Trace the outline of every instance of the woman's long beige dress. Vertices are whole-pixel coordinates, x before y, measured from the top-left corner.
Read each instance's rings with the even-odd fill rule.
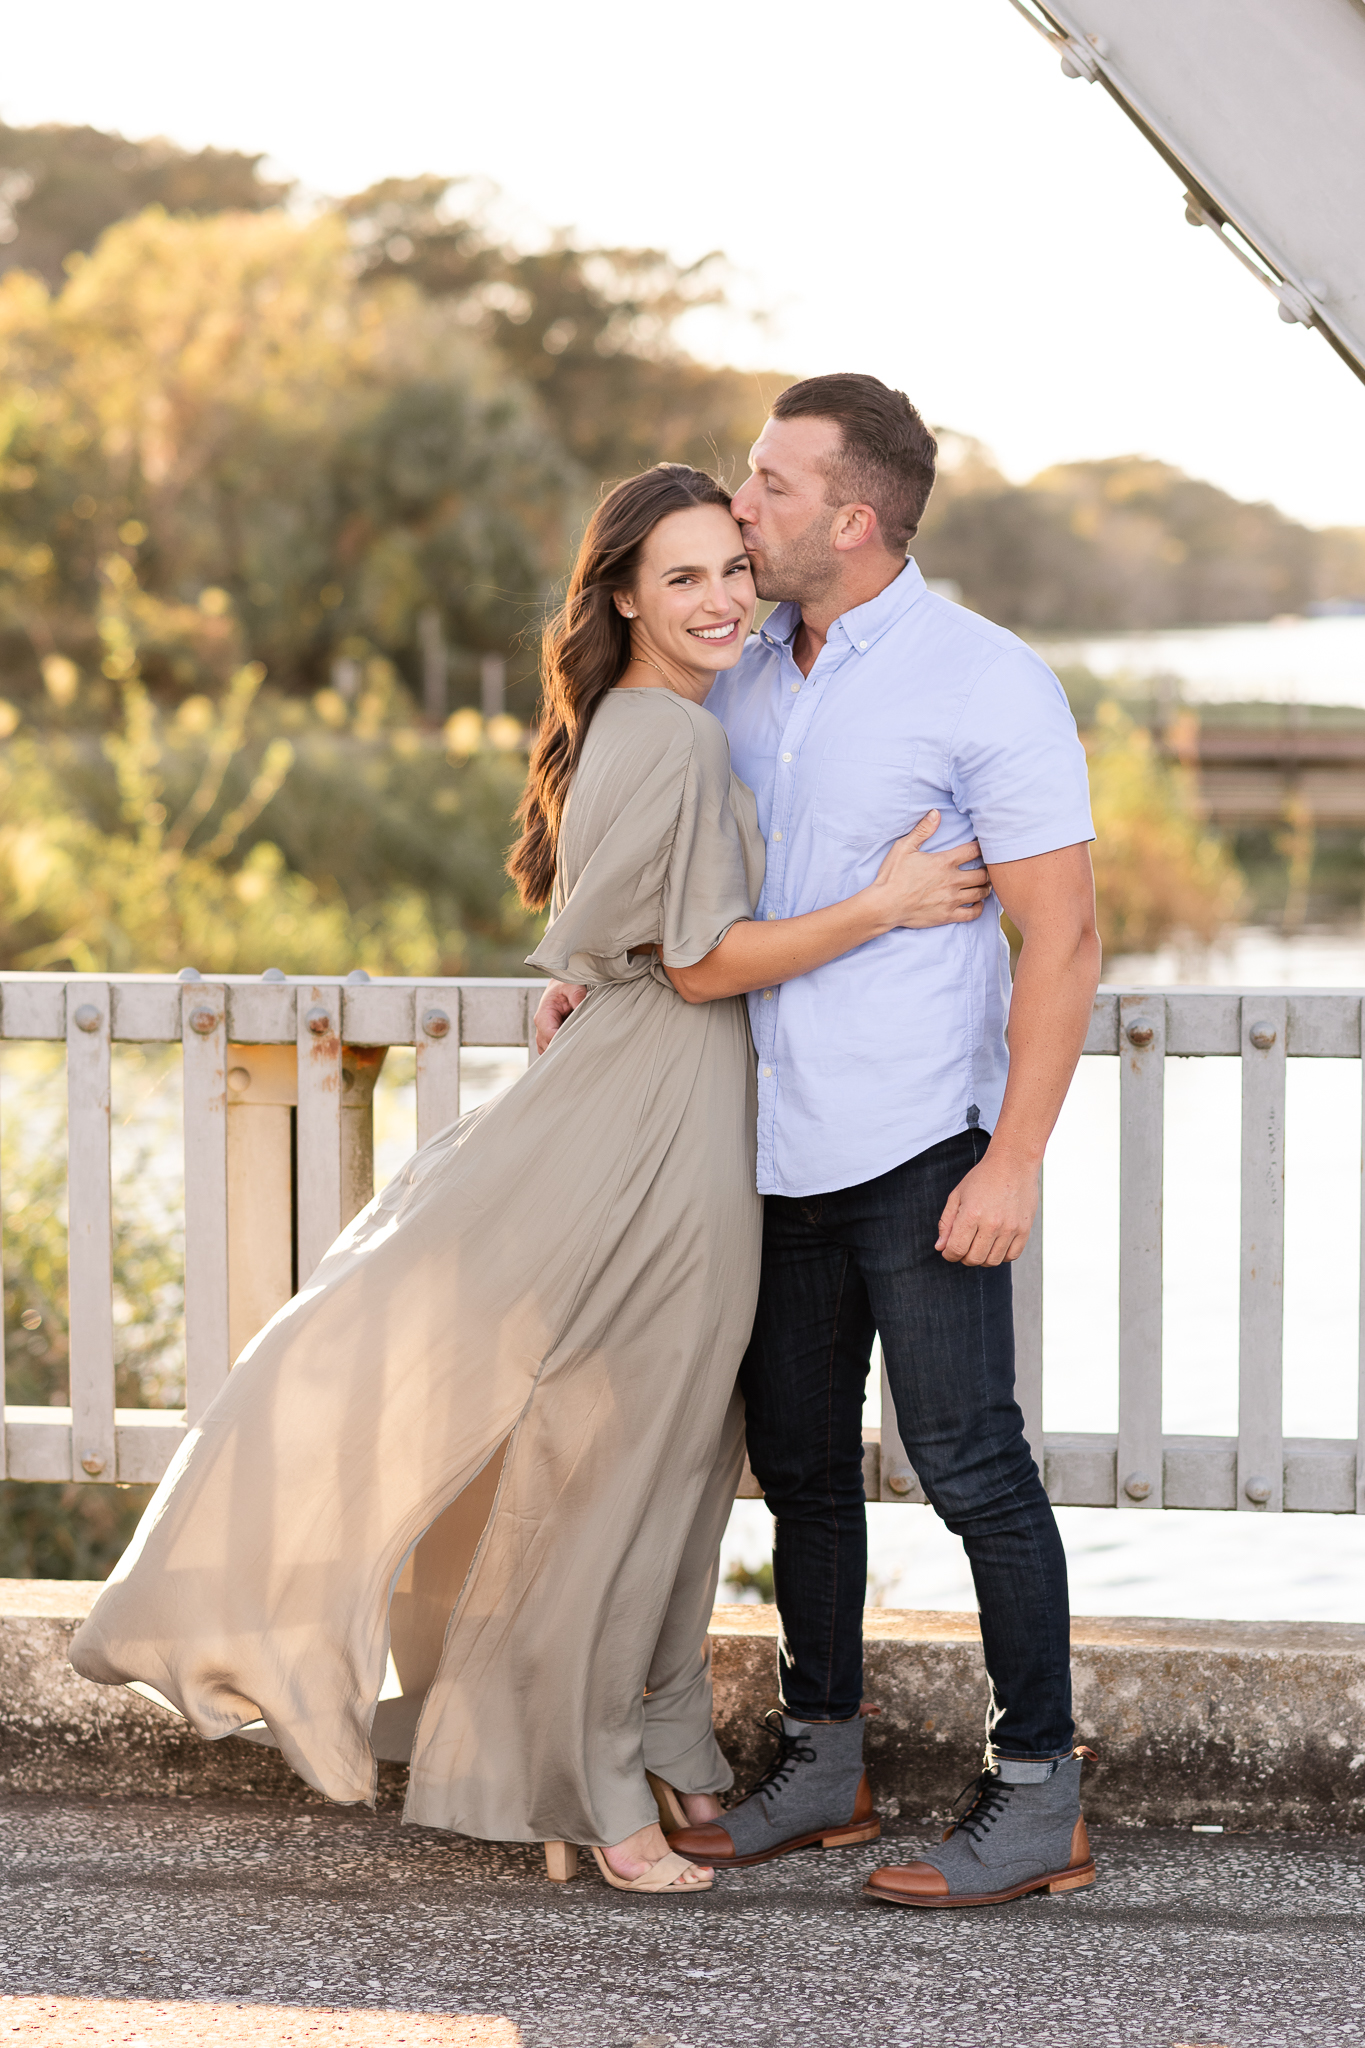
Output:
[[[337,1801],[371,1800],[377,1776],[370,1729],[391,1649],[405,1697],[384,1703],[412,1739],[407,1819],[490,1839],[614,1843],[655,1817],[645,1765],[685,1791],[723,1790],[731,1776],[713,1737],[706,1637],[720,1539],[743,1457],[736,1375],[756,1300],[762,1214],[754,1180],[754,1058],[742,999],[686,1005],[658,966],[697,963],[756,903],[763,855],[749,792],[732,778],[724,730],[708,712],[663,689],[612,691],[590,725],[561,835],[552,922],[531,964],[591,989],[548,1051],[509,1092],[432,1139],[336,1243],[306,1286],[252,1342],[160,1486],[133,1543],[71,1646],[75,1669],[101,1683],[144,1681],[214,1739],[262,1718],[293,1768]]]

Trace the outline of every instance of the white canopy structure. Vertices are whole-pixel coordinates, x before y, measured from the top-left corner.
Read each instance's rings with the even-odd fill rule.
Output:
[[[1057,48],[1067,75],[1101,84],[1185,183],[1187,219],[1207,226],[1278,298],[1281,318],[1316,328],[1365,381],[1365,0],[1012,0],[1012,4]]]

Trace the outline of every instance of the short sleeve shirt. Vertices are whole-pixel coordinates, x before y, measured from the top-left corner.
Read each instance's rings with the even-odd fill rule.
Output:
[[[986,862],[1024,859],[1093,839],[1085,758],[1065,695],[1048,666],[1017,637],[927,589],[913,560],[881,594],[835,622],[808,678],[790,654],[800,611],[780,605],[706,701],[728,731],[735,773],[754,791],[768,858],[758,917],[788,918],[837,902],[872,882],[890,845],[933,807],[943,814],[931,850],[978,839]],[[1007,1080],[1008,952],[994,895],[977,922],[889,933],[803,977],[749,997],[759,1076],[758,1187],[764,1193],[802,1195],[860,1185],[969,1127],[994,1128]]]

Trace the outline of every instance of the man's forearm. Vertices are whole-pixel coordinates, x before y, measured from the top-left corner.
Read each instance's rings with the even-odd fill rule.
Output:
[[[936,1247],[947,1260],[990,1266],[1019,1257],[1026,1245],[1036,1212],[1042,1158],[1083,1048],[1101,964],[1088,846],[1077,845],[992,868],[992,878],[1002,905],[1024,936],[1014,983],[1008,1032],[1010,1059],[1005,1097],[985,1156],[953,1191],[942,1215]]]
[[[992,1151],[1039,1165],[1073,1077],[1086,1038],[1101,967],[1101,948],[1097,933],[1091,927],[1060,946],[1051,932],[1033,939],[1026,933],[1014,978],[1008,1033],[1009,1073],[1003,1104],[992,1138]]]

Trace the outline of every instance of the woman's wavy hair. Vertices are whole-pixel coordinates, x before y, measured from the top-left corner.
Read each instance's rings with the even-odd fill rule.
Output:
[[[531,755],[527,787],[516,815],[523,831],[506,864],[527,909],[543,909],[552,893],[558,836],[571,781],[591,720],[602,697],[618,680],[631,658],[631,627],[615,606],[614,596],[634,583],[643,544],[660,520],[674,512],[711,504],[729,508],[730,495],[716,479],[685,465],[665,463],[613,487],[594,512],[581,543],[563,605],[546,626],[542,644],[542,690],[538,734]]]

